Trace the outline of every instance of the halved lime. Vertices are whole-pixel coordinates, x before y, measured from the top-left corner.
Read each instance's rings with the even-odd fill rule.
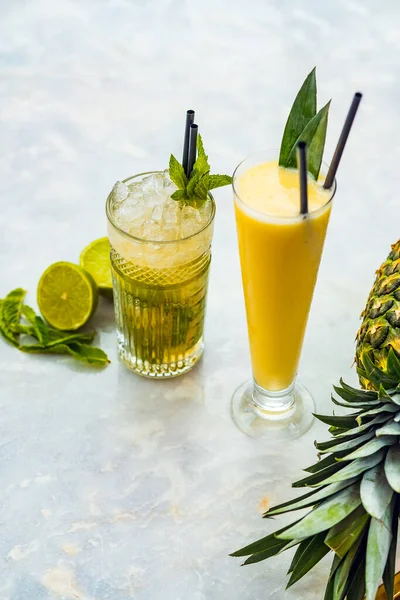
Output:
[[[101,294],[107,297],[113,298],[110,255],[110,244],[107,237],[103,237],[92,242],[81,252],[80,259],[80,266],[91,274],[97,285]]]
[[[76,330],[83,326],[90,318],[96,309],[98,302],[98,292],[96,284],[91,275],[77,265],[67,262],[57,262],[47,268],[40,279],[37,290],[37,300],[39,308],[43,316],[50,325],[61,330]]]

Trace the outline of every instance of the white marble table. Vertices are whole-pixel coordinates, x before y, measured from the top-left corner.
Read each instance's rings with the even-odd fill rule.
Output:
[[[259,149],[277,147],[290,104],[305,75],[317,62],[321,105],[333,96],[326,156],[329,160],[352,95],[359,88],[366,95],[340,171],[338,191],[300,369],[304,380],[315,395],[319,412],[330,410],[330,387],[342,375],[355,382],[351,363],[358,318],[377,267],[399,234],[398,216],[400,8],[395,0],[377,5],[372,0],[308,1],[286,0],[205,0],[195,3],[188,0],[36,0],[21,2],[1,0],[0,47],[0,260],[1,268],[0,297],[17,285],[29,289],[28,302],[35,305],[35,288],[41,272],[54,260],[76,260],[86,243],[105,234],[104,199],[115,180],[135,172],[166,166],[170,151],[180,152],[185,109],[194,107],[215,172],[231,172],[240,158]],[[242,435],[229,420],[229,400],[234,389],[250,372],[230,190],[217,192],[218,210],[207,320],[206,352],[202,363],[187,376],[172,382],[147,382],[130,373],[117,359],[111,306],[104,301],[93,322],[113,363],[101,373],[72,364],[68,359],[25,355],[0,342],[0,600],[78,599],[83,600],[271,600],[296,599],[321,600],[328,562],[289,591],[284,592],[289,555],[243,569],[227,553],[271,531],[274,524],[260,518],[267,504],[288,498],[290,482],[314,459],[313,438],[326,436],[324,425],[317,425],[302,439],[286,447],[264,445]]]

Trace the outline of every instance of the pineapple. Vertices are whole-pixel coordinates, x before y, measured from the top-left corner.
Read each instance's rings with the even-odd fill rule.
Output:
[[[363,320],[361,327],[357,335],[356,361],[359,369],[363,370],[363,360],[365,356],[372,354],[374,363],[381,371],[386,371],[389,352],[391,347],[400,356],[400,240],[392,246],[392,250],[387,259],[377,272],[377,276],[373,287],[370,293],[365,310],[362,314]],[[370,389],[375,389],[375,385],[360,373],[360,382],[363,388]]]
[[[316,565],[331,550],[334,554],[324,600],[363,600],[374,600],[382,578],[388,600],[394,598],[395,563],[400,505],[400,332],[400,242],[394,245],[388,258],[379,269],[363,315],[363,322],[357,336],[356,363],[362,389],[351,388],[341,380],[332,399],[334,404],[352,411],[344,416],[328,416],[316,415],[318,419],[329,425],[332,436],[328,441],[316,443],[320,460],[306,469],[307,475],[292,485],[296,488],[307,487],[307,493],[295,499],[272,508],[265,513],[266,518],[306,508],[311,509],[304,517],[236,552],[232,556],[246,557],[246,565],[264,560],[293,547],[297,548],[290,566],[288,587],[294,584]]]

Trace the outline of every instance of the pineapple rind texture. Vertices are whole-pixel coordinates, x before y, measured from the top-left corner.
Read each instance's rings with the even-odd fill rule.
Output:
[[[392,348],[396,354],[400,357],[400,240],[392,248],[388,258],[377,271],[376,278],[367,301],[366,307],[361,316],[363,320],[357,335],[356,356],[356,364],[359,369],[363,369],[364,358],[367,353],[380,370],[386,371],[389,349]],[[376,389],[375,385],[366,378],[360,374],[360,384],[365,389]]]

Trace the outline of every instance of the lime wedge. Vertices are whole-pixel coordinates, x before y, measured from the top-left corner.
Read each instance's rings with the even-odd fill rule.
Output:
[[[40,278],[37,291],[37,300],[40,311],[48,323],[55,328],[66,331],[80,329],[90,318],[98,305],[98,291],[92,276],[77,265],[67,262],[58,262],[49,266]]]
[[[80,259],[80,266],[91,274],[97,285],[101,294],[109,298],[113,298],[110,256],[110,244],[107,237],[103,237],[92,242],[81,252]]]

